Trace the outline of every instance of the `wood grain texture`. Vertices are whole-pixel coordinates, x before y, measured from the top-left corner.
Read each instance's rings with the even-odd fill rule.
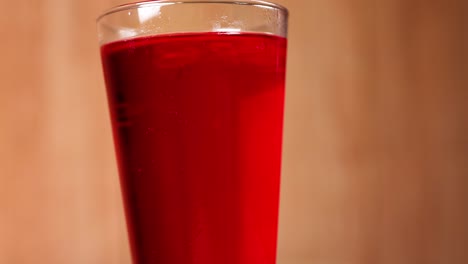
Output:
[[[128,253],[110,132],[95,28],[95,17],[108,4],[91,1],[0,1],[9,14],[3,15],[1,51],[0,118],[0,182],[0,263],[128,263]]]
[[[328,264],[411,264],[468,263],[468,191],[468,53],[468,4],[462,0],[380,0],[318,0],[312,1],[282,0],[291,11],[284,159],[280,222],[279,264],[323,263]],[[95,18],[104,9],[124,1],[27,0],[16,2],[0,0],[6,14],[0,17],[0,114],[0,263],[97,263],[130,263],[101,70],[95,28]]]
[[[291,259],[306,259],[308,263],[422,263],[466,263],[468,259],[466,248],[468,240],[466,193],[468,170],[468,110],[465,102],[468,98],[467,67],[467,6],[465,1],[319,1],[311,2],[308,7],[291,2],[292,16],[291,23],[285,148],[279,252],[281,263],[290,263]]]

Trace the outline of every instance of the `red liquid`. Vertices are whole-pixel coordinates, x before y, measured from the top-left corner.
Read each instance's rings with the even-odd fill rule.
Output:
[[[133,259],[135,263],[176,264],[275,264],[283,114],[286,38],[260,34],[199,33],[170,35],[133,39],[109,44],[102,46],[102,56],[110,106]]]

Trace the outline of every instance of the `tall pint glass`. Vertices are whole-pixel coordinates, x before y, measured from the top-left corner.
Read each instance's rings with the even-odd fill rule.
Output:
[[[288,12],[283,6],[262,1],[182,1],[141,2],[114,7],[99,17],[97,22],[102,60],[131,249],[134,263],[176,264],[274,264],[276,257],[277,230],[284,100],[287,22]]]

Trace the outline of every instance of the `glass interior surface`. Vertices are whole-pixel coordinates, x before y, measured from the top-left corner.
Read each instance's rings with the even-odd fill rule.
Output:
[[[115,7],[102,14],[97,20],[98,28],[98,37],[100,45],[119,40],[143,36],[172,33],[207,32],[246,32],[272,34],[283,37],[287,37],[287,29],[288,11],[284,6],[263,1],[148,1],[122,5]]]

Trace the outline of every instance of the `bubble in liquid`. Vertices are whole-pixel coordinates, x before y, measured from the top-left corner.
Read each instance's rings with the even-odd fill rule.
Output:
[[[151,134],[155,132],[155,129],[152,127],[148,127],[147,129],[146,127],[145,133],[144,131],[145,135],[147,135]]]

